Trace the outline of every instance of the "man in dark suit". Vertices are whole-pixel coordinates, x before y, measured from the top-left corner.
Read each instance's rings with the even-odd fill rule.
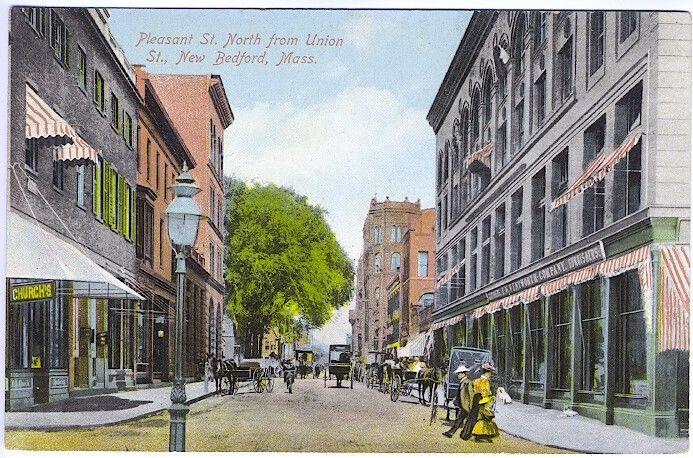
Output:
[[[459,408],[459,412],[450,429],[442,433],[447,437],[451,437],[460,428],[467,417],[472,407],[472,401],[474,393],[474,389],[471,381],[468,377],[469,370],[463,363],[453,372],[456,374],[460,384],[455,395],[454,401],[454,405]]]

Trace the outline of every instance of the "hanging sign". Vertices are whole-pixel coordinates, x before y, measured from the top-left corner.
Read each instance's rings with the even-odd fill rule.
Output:
[[[14,302],[39,301],[53,299],[55,296],[55,283],[51,281],[50,282],[46,282],[26,284],[20,284],[12,286],[11,293],[11,301]]]

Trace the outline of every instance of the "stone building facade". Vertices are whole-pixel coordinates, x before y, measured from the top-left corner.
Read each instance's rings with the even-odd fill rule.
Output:
[[[142,102],[134,86],[134,76],[108,30],[108,12],[104,9],[65,8],[14,8],[10,12],[9,163],[9,219],[21,224],[8,224],[8,278],[14,265],[34,271],[31,275],[8,279],[8,291],[18,285],[42,282],[54,285],[55,295],[45,300],[13,303],[12,297],[7,302],[6,374],[9,388],[6,397],[10,408],[52,401],[78,390],[107,390],[134,384],[133,367],[135,349],[133,336],[139,296],[126,284],[133,285],[137,274],[134,229],[134,199],[136,183],[136,114]],[[37,230],[41,236],[20,247],[14,244]],[[109,278],[106,284],[97,278]]]
[[[584,415],[661,436],[688,434],[688,302],[690,206],[690,145],[691,23],[689,14],[663,12],[475,11],[427,117],[436,135],[437,184],[436,299],[432,316],[437,360],[443,361],[453,345],[467,345],[491,350],[503,385],[516,399],[548,408],[571,408]]]

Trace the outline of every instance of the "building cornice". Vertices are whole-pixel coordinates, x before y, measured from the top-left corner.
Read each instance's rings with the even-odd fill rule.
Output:
[[[477,58],[478,54],[492,27],[498,14],[496,10],[478,10],[473,13],[465,32],[428,113],[426,118],[436,134],[437,133],[460,91],[462,85]]]

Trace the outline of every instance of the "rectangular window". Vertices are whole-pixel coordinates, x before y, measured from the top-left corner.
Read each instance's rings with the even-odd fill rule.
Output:
[[[524,313],[524,307],[517,305],[509,310],[507,315],[509,323],[509,331],[511,355],[511,380],[522,380],[524,372],[524,347],[523,343]]]
[[[614,220],[617,220],[633,213],[640,209],[641,199],[641,182],[642,178],[641,167],[641,149],[642,141],[632,148],[625,158],[620,161],[614,168],[614,195],[619,197],[613,200],[613,206]]]
[[[151,142],[149,138],[148,137],[146,144],[146,159],[146,175],[147,181],[150,181],[150,160]]]
[[[546,209],[545,205],[546,189],[546,182],[545,169],[543,169],[532,177],[532,227],[531,242],[532,262],[542,258],[545,253],[545,231]]]
[[[561,195],[568,187],[568,149],[566,148],[552,160],[552,200]],[[562,205],[552,211],[552,244],[553,250],[557,250],[567,245],[567,205]]]
[[[602,67],[604,63],[604,34],[605,12],[601,11],[595,11],[588,14],[590,27],[589,36],[589,76],[593,75],[596,71]]]
[[[421,277],[427,277],[428,275],[428,252],[418,252],[418,276]]]
[[[155,170],[155,177],[156,189],[159,190],[160,188],[160,153],[157,149],[156,155]]]
[[[529,381],[534,382],[545,383],[546,371],[544,352],[545,351],[544,328],[544,307],[541,301],[536,301],[528,305],[529,325],[529,338],[528,342],[529,346],[528,352],[529,360]]]
[[[375,226],[374,231],[374,242],[375,244],[379,244],[382,243],[382,227],[380,226]]]
[[[508,155],[507,140],[507,123],[503,121],[503,123],[497,132],[496,145],[497,169],[501,168],[507,164],[509,159]]]
[[[95,70],[94,75],[94,102],[99,110],[103,113],[105,112],[105,83],[103,78],[99,71]]]
[[[536,113],[537,124],[540,125],[544,122],[546,115],[546,74],[542,73],[535,83],[534,88],[535,97]]]
[[[86,91],[87,83],[87,69],[86,54],[82,48],[78,46],[78,65],[77,69],[78,73],[78,83],[79,87]]]
[[[572,314],[570,297],[570,293],[567,289],[550,297],[551,309],[552,328],[554,337],[554,342],[552,350],[553,364],[552,374],[553,380],[553,388],[562,390],[566,390],[570,389],[571,379],[571,365],[572,341],[571,334]]]
[[[123,135],[125,140],[128,147],[132,148],[133,144],[133,127],[132,118],[126,111],[124,114],[124,124]]]
[[[164,262],[164,227],[164,220],[162,217],[159,222],[159,256],[159,266],[163,268]]]
[[[77,205],[84,208],[84,201],[85,179],[85,164],[81,164],[76,166],[76,173],[77,177],[76,184]]]
[[[649,398],[649,388],[647,376],[647,336],[644,305],[642,299],[639,279],[637,270],[626,273],[614,278],[612,285],[617,310],[616,337],[616,393],[642,398]]]
[[[458,256],[460,259],[460,267],[459,271],[457,275],[457,281],[456,288],[458,297],[463,297],[466,291],[466,274],[467,270],[466,265],[466,239],[462,238],[458,243]]]
[[[505,205],[500,205],[495,211],[495,222],[494,245],[494,278],[497,279],[504,277],[505,249]]]
[[[516,106],[514,110],[514,122],[515,126],[514,147],[514,151],[516,152],[520,150],[524,144],[524,98],[522,98]]]
[[[444,230],[448,228],[448,198],[446,194],[443,199],[443,228]]]
[[[476,227],[472,229],[471,234],[470,249],[471,253],[470,278],[470,290],[473,291],[477,289],[477,268],[478,264],[477,261],[478,257],[477,253],[478,245],[478,230]]]
[[[511,270],[513,271],[519,269],[522,263],[522,246],[523,242],[522,237],[522,217],[523,195],[522,189],[521,189],[514,193],[511,199]]]
[[[137,199],[137,208],[136,225],[137,229],[136,240],[136,253],[138,258],[150,261],[151,263],[153,256],[153,220],[154,214],[153,208],[149,202],[141,197]]]
[[[482,223],[482,248],[481,271],[481,286],[488,284],[490,280],[491,236],[491,218],[489,215]]]
[[[25,164],[32,172],[36,173],[37,169],[38,149],[38,139],[34,138],[26,138],[25,160]]]
[[[605,384],[605,365],[604,312],[601,301],[600,279],[580,284],[580,308],[582,355],[581,388],[586,391],[595,392],[603,392]]]
[[[573,90],[573,67],[572,44],[572,36],[561,49],[558,54],[559,67],[560,98],[561,102],[565,102],[572,94]]]
[[[120,132],[122,124],[121,115],[118,97],[113,93],[111,93],[111,114],[112,118],[111,123],[112,126],[116,132]]]
[[[26,16],[29,23],[36,32],[45,37],[47,31],[48,25],[46,19],[46,8],[32,8],[26,7],[21,9]]]
[[[53,186],[57,189],[62,191],[64,188],[64,164],[62,160],[53,160],[53,176],[52,180],[53,182]]]
[[[583,198],[583,235],[588,235],[600,229],[604,226],[604,210],[605,206],[604,185],[603,179],[584,191]],[[587,168],[594,160],[604,147],[605,141],[606,115],[603,115],[584,132],[584,140],[583,169]]]
[[[623,11],[619,13],[619,43],[622,43],[629,37],[637,30],[639,14],[637,11]]]
[[[497,369],[501,378],[505,376],[506,328],[506,313],[503,309],[493,314],[494,324],[495,345],[493,347],[493,358],[496,364]]]
[[[70,67],[71,47],[71,35],[64,22],[55,11],[51,9],[51,23],[50,44],[53,49],[56,56],[63,65],[68,68]]]
[[[614,141],[615,145],[620,145],[636,127],[640,126],[641,122],[642,100],[642,92],[643,86],[641,81],[634,87],[622,98],[616,104]]]

